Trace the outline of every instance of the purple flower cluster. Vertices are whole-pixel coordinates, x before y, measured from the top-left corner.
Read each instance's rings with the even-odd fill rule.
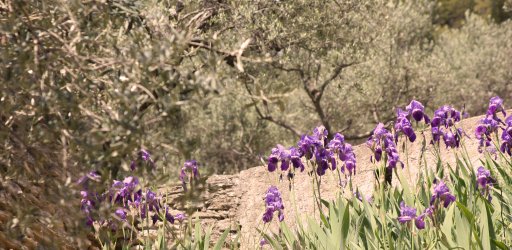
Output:
[[[186,189],[186,185],[187,181],[186,182],[187,176],[187,171],[188,171],[191,173],[189,178],[188,176],[188,179],[195,179],[199,178],[198,164],[197,161],[193,160],[188,160],[186,161],[185,161],[184,165],[181,169],[180,175],[179,178],[183,185],[184,189]]]
[[[367,140],[366,145],[373,151],[375,159],[377,162],[381,160],[383,152],[385,152],[387,157],[387,168],[391,169],[396,167],[397,163],[401,163],[393,135],[386,129],[382,123],[379,123],[373,131],[371,137]]]
[[[82,186],[82,190],[80,193],[82,197],[81,202],[81,211],[85,214],[86,218],[86,225],[91,226],[94,222],[92,213],[97,203],[96,201],[100,199],[96,193],[89,191],[91,187],[91,181],[97,182],[102,178],[97,171],[92,171],[87,174],[81,177],[77,182],[77,184]]]
[[[497,113],[500,112],[502,113],[505,118],[506,116],[506,114],[505,109],[503,105],[503,101],[500,97],[496,96],[490,99],[489,106],[487,112],[487,116],[491,116],[491,118],[499,122],[502,120],[497,117]]]
[[[280,168],[283,172],[289,169],[290,163],[296,168],[300,168],[301,172],[304,171],[304,166],[301,160],[301,154],[297,148],[291,147],[288,149],[284,148],[282,145],[278,144],[275,148],[272,149],[271,154],[268,159],[268,170],[271,172],[275,171],[277,168],[280,161]]]
[[[101,178],[101,177],[97,171],[92,171],[87,174],[81,177],[77,182],[77,184],[82,186],[83,189],[88,189],[91,181],[93,181],[98,182]]]
[[[398,142],[398,138],[401,133],[405,135],[409,138],[410,142],[414,142],[416,138],[416,135],[413,128],[411,123],[410,122],[408,117],[409,113],[402,110],[401,108],[397,109],[397,120],[395,124],[395,142]]]
[[[495,179],[491,177],[490,171],[486,169],[482,166],[480,166],[477,170],[477,178],[478,186],[481,191],[482,195],[487,195],[490,202],[491,198],[490,191],[491,187],[495,184]]]
[[[430,123],[430,118],[425,114],[424,107],[420,102],[413,100],[412,100],[410,104],[406,107],[406,109],[409,115],[411,115],[415,121],[420,122],[418,121],[424,120],[425,123],[428,124]]]
[[[328,169],[335,170],[337,167],[337,160],[342,161],[341,171],[344,172],[346,168],[349,174],[355,174],[356,161],[355,156],[351,145],[345,142],[343,135],[336,133],[330,142],[327,138],[328,132],[323,125],[315,128],[312,135],[303,135],[297,144],[297,147],[291,147],[287,149],[279,144],[271,150],[271,154],[268,158],[268,170],[271,172],[275,171],[279,166],[282,171],[290,170],[290,164],[293,165],[294,169],[298,168],[302,172],[305,168],[301,158],[311,161],[316,165],[316,173],[320,176],[324,175]]]
[[[418,229],[423,229],[425,228],[425,224],[424,219],[425,214],[422,214],[419,216],[416,215],[417,213],[416,209],[411,207],[406,206],[404,202],[402,201],[400,205],[400,213],[401,215],[397,218],[399,222],[403,224],[413,220],[415,224]]]
[[[128,221],[129,215],[132,221],[137,223],[149,217],[154,224],[158,221],[165,220],[173,224],[175,219],[181,222],[186,218],[183,214],[177,214],[175,218],[170,212],[170,208],[166,205],[162,207],[161,197],[149,189],[144,192],[140,187],[138,178],[134,176],[129,176],[121,180],[114,180],[112,185],[105,191],[98,192],[96,188],[90,184],[92,180],[98,182],[101,177],[97,171],[92,171],[78,180],[77,184],[82,186],[81,197],[81,209],[86,216],[86,224],[90,226],[94,223],[98,223],[100,227],[107,227],[114,231]],[[150,154],[145,150],[140,150],[137,158],[154,166],[154,162],[151,158]],[[106,204],[106,207],[113,207],[113,211],[110,216],[106,218],[101,216],[99,212],[101,204]],[[192,168],[195,177],[198,175],[196,161],[187,161],[184,166]],[[132,161],[131,171],[136,170],[133,166],[135,161]]]
[[[479,124],[475,130],[475,135],[478,140],[479,138],[479,149],[478,147],[479,152],[483,152],[483,149],[486,148],[495,149],[491,143],[492,139],[491,135],[498,132],[499,125],[504,123],[497,115],[498,112],[502,112],[505,117],[506,115],[503,105],[503,100],[497,96],[490,98],[489,106],[486,117],[480,120]]]
[[[263,215],[263,219],[264,223],[267,223],[272,221],[274,212],[277,211],[278,213],[278,217],[279,221],[283,221],[284,219],[284,207],[279,190],[275,186],[271,186],[267,191],[265,198],[266,210],[264,214]]]
[[[434,183],[436,184],[434,187],[434,191],[430,201],[430,205],[423,213],[416,217],[416,209],[406,206],[402,201],[400,210],[402,215],[397,218],[400,223],[406,223],[406,222],[414,220],[415,224],[418,229],[425,229],[425,223],[424,218],[427,216],[434,219],[434,213],[442,207],[446,208],[457,199],[453,194],[451,194],[449,189],[443,181],[439,181],[435,180]]]
[[[431,206],[435,205],[437,201],[438,202],[443,204],[444,208],[447,208],[451,203],[455,201],[456,197],[450,193],[450,190],[442,180],[439,181],[436,181],[436,184],[434,188],[434,193],[431,198],[430,203]]]
[[[422,120],[427,124],[431,123],[429,117],[425,114],[424,107],[419,101],[412,100],[410,104],[406,107],[406,111],[399,108],[397,110],[397,120],[395,124],[395,142],[397,142],[400,134],[402,133],[408,137],[411,142],[414,142],[416,138],[416,135],[412,126],[411,122],[411,118],[418,122]]]
[[[94,222],[92,212],[95,207],[96,204],[95,199],[97,197],[91,197],[90,193],[86,191],[81,191],[80,193],[82,197],[81,202],[81,209],[84,214],[85,214],[86,218],[86,225],[91,226],[92,226],[93,222]]]
[[[146,163],[149,164],[154,170],[155,164],[150,154],[147,150],[143,149],[141,149],[138,153],[138,157],[136,160],[132,160],[130,165],[130,169],[133,171],[137,168],[138,162],[140,163],[141,161]]]
[[[431,122],[431,127],[433,142],[438,143],[442,137],[446,147],[455,148],[460,146],[461,137],[466,133],[460,128],[455,128],[455,123],[461,121],[461,113],[455,109],[450,106],[445,105],[435,111],[434,116]]]
[[[483,152],[483,149],[488,147],[492,147],[491,140],[492,142],[492,136],[491,138],[492,133],[494,133],[498,131],[499,125],[498,121],[494,119],[490,116],[488,116],[479,121],[481,122],[479,124],[476,128],[475,131],[475,135],[478,140],[479,138],[479,145],[478,149],[480,153]]]
[[[174,218],[176,220],[180,222],[181,224],[185,219],[186,221],[186,215],[182,213],[179,213],[175,215]]]
[[[345,173],[345,169],[347,169],[349,175],[355,174],[356,170],[356,159],[351,144],[345,142],[343,134],[336,133],[333,139],[328,143],[328,147],[329,151],[338,156],[338,159],[344,163],[340,168],[343,173]],[[335,159],[332,163],[334,170],[336,167],[336,162]]]
[[[508,153],[509,156],[512,156],[512,115],[505,119],[506,128],[504,128],[502,134],[501,139],[503,140],[500,148],[501,152],[506,153]]]
[[[112,185],[107,191],[100,195],[94,193],[87,190],[81,190],[82,199],[81,204],[81,209],[86,215],[87,219],[86,224],[91,225],[96,221],[101,225],[109,225],[112,230],[119,228],[116,222],[122,223],[127,221],[127,217],[128,211],[137,211],[138,217],[132,219],[145,219],[149,215],[154,224],[161,219],[160,213],[162,208],[164,208],[164,216],[167,221],[174,223],[174,217],[170,214],[167,206],[162,207],[160,199],[156,194],[149,189],[144,193],[139,187],[139,181],[137,177],[129,176],[122,181],[114,180]],[[113,218],[99,218],[93,219],[92,211],[97,210],[102,202],[107,202],[116,208],[113,214]]]

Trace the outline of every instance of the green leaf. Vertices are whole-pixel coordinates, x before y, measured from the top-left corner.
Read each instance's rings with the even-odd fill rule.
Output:
[[[405,195],[403,197],[406,203],[409,204],[414,204],[414,196],[411,190],[411,188],[408,180],[404,177],[403,170],[400,168],[395,168],[399,178],[401,186],[403,190]]]
[[[459,211],[461,211],[463,216],[467,219],[471,226],[472,231],[475,232],[476,232],[476,227],[474,223],[475,220],[474,217],[473,213],[466,207],[464,205],[457,201],[455,201],[455,203],[459,209]],[[482,243],[480,238],[475,234],[473,234],[475,239],[477,242],[480,248],[482,248]]]
[[[493,239],[492,242],[494,245],[501,249],[505,250],[509,250],[509,249],[504,243]]]
[[[164,233],[163,234],[162,230],[159,230],[157,241],[157,245],[156,243],[158,249],[166,249]]]
[[[347,238],[350,226],[350,218],[349,209],[349,205],[346,205],[344,210],[343,217],[342,222],[341,220],[342,225],[341,229],[342,235],[341,239],[343,244],[346,245],[347,241]]]
[[[340,239],[342,235],[341,231],[342,225],[341,227],[341,222],[338,211],[336,209],[335,204],[331,204],[329,207],[329,222],[332,235],[332,237],[336,239]],[[339,210],[342,206],[340,199],[338,199],[338,203],[337,205]]]
[[[211,233],[212,231],[212,227],[210,226],[207,231],[204,238],[204,242],[202,248],[202,249],[207,250],[209,249]]]
[[[196,243],[200,249],[203,249],[202,235],[201,230],[201,226],[200,221],[198,217],[196,217],[195,230],[194,228],[195,240]]]
[[[221,250],[226,238],[229,233],[230,229],[229,228],[225,230],[218,240],[214,246],[213,250]]]
[[[455,221],[456,227],[455,229],[457,233],[456,232],[457,243],[458,243],[464,247],[464,249],[470,249],[471,238],[470,225],[468,221],[463,218],[463,216],[460,211],[458,211],[455,216]]]
[[[328,201],[324,199],[320,199],[322,205],[323,204],[325,207],[330,208],[331,207],[331,203]]]
[[[481,200],[480,201],[480,219],[481,231],[480,233],[481,239],[484,249],[496,249],[496,246],[493,244],[491,244],[491,239],[495,241],[496,237],[493,224],[489,206],[485,201]]]
[[[320,213],[320,218],[325,227],[330,228],[329,221],[328,223],[327,219],[322,211],[318,212]]]
[[[281,230],[285,237],[287,244],[288,248],[292,249],[294,245],[296,241],[296,240],[293,233],[291,231],[284,221],[282,222],[280,222],[280,226]]]
[[[327,249],[329,242],[328,238],[326,234],[321,228],[315,220],[308,216],[307,218],[309,230],[311,231],[317,240],[314,242],[313,243],[318,245],[325,249]]]
[[[441,228],[445,235],[450,236],[452,235],[451,231],[453,227],[453,219],[455,211],[455,206],[450,206],[450,207],[446,213],[446,215],[442,225]]]

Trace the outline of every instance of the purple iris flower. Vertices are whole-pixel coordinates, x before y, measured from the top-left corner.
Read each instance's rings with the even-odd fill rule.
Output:
[[[276,146],[278,147],[272,149],[271,154],[268,158],[268,168],[269,172],[272,172],[276,170],[279,161],[280,153],[279,147],[280,145]]]
[[[478,149],[480,153],[483,152],[483,148],[492,147],[492,142],[491,144],[492,138],[492,133],[497,133],[499,126],[499,122],[491,117],[492,116],[488,116],[479,121],[481,122],[479,124],[476,128],[475,131],[475,135],[478,140],[479,138],[479,145]]]
[[[402,201],[400,205],[400,211],[401,215],[397,218],[400,223],[403,224],[407,223],[411,221],[414,221],[417,228],[420,229],[424,229],[425,225],[424,219],[424,215],[417,216],[416,214],[417,212],[415,208],[409,207]]]
[[[374,156],[376,161],[381,161],[382,152],[385,151],[387,156],[387,167],[391,169],[396,167],[397,163],[401,163],[394,139],[393,135],[386,129],[382,123],[379,123],[374,130],[372,136],[367,140],[366,145],[374,152]]]
[[[160,220],[160,218],[158,214],[159,213],[154,213],[151,217],[153,224],[153,225],[157,223],[156,222]]]
[[[302,154],[300,150],[291,146],[288,150],[279,144],[274,148],[272,149],[271,154],[268,158],[268,169],[271,173],[276,170],[280,161],[281,163],[280,167],[283,172],[289,169],[291,163],[294,168],[300,168],[302,172],[304,170],[304,166],[301,160]]]
[[[395,138],[395,142],[397,142],[400,134],[401,133],[405,134],[409,139],[412,142],[414,142],[416,138],[416,135],[408,118],[408,113],[400,109],[397,109],[397,120],[395,124],[395,133],[396,131]]]
[[[497,117],[497,113],[501,111],[504,116],[506,116],[505,110],[503,106],[503,100],[497,96],[490,98],[489,106],[486,117],[480,120],[479,124],[475,130],[475,135],[479,140],[479,146],[478,148],[479,152],[483,152],[483,148],[487,148],[490,147],[492,152],[493,145],[491,144],[492,138],[492,133],[497,133],[500,124],[505,124],[501,119]]]
[[[271,221],[273,217],[274,212],[278,211],[278,217],[279,221],[280,221],[284,220],[284,216],[283,209],[284,211],[284,206],[282,202],[281,195],[276,186],[271,186],[267,191],[265,198],[266,210],[263,216],[263,220],[265,224]]]
[[[323,126],[322,125],[317,127],[313,130],[313,135],[321,142],[325,142],[325,140],[327,140],[328,133],[327,129]]]
[[[340,160],[341,160],[345,163],[341,169],[343,173],[345,168],[349,171],[349,175],[357,173],[356,172],[356,158],[352,148],[351,144],[346,143],[344,148],[340,150],[340,151],[338,155]]]
[[[138,178],[131,176],[127,176],[123,181],[124,186],[121,189],[118,193],[119,196],[125,199],[127,199],[131,198],[132,195],[136,189],[136,188],[139,183]]]
[[[155,166],[155,164],[150,154],[147,150],[143,149],[141,149],[138,153],[138,159],[139,159],[150,164],[150,165],[153,169]],[[130,165],[130,169],[133,171],[136,169],[137,165],[135,160],[133,160]]]
[[[153,192],[149,189],[148,189],[146,193],[146,203],[148,207],[149,211],[155,211],[159,212],[160,210],[161,205],[160,204],[160,198]]]
[[[457,199],[456,198],[455,196],[451,194],[449,189],[446,185],[442,180],[438,181],[434,189],[434,193],[431,198],[430,205],[433,205],[436,200],[443,202],[443,206],[446,208],[447,207],[453,202]]]
[[[493,185],[493,182],[490,173],[490,171],[486,169],[482,166],[480,166],[477,171],[477,179],[478,183],[481,188],[485,188],[489,185]]]
[[[89,182],[92,180],[97,182],[100,180],[101,176],[100,176],[98,171],[92,171],[87,174],[81,177],[77,182],[78,185],[82,185],[83,189],[88,189]]]
[[[297,145],[298,149],[301,153],[307,160],[311,159],[314,155],[315,149],[323,146],[323,142],[316,137],[307,135],[303,135],[299,141]]]
[[[263,238],[264,239],[261,239],[259,243],[261,247],[262,246],[267,245],[268,244],[267,240]]]
[[[291,155],[290,150],[284,149],[286,148],[281,148],[280,152],[281,166],[281,170],[284,171],[288,170],[290,165],[291,157]]]
[[[445,105],[435,111],[434,117],[432,119],[431,123],[432,139],[432,143],[438,143],[442,137],[446,147],[455,148],[460,146],[461,139],[463,135],[467,136],[465,132],[460,128],[454,128],[455,123],[461,121],[461,113],[450,106]]]
[[[478,185],[481,190],[482,195],[487,195],[489,202],[492,198],[490,192],[491,187],[495,184],[495,179],[491,177],[490,171],[486,169],[482,166],[480,166],[477,170],[477,179]]]
[[[415,225],[419,230],[420,228],[420,230],[425,228],[424,214],[419,215],[421,216],[416,217],[415,224]]]
[[[147,210],[145,205],[141,205],[143,206],[140,206],[140,217],[141,219],[145,219],[147,216]]]
[[[174,224],[174,220],[175,220],[174,216],[172,216],[172,215],[169,211],[169,207],[167,206],[165,206],[165,216],[166,220],[172,224]]]
[[[116,208],[115,214],[118,218],[124,221],[126,220],[127,216],[127,212],[122,208],[118,208],[117,210]]]
[[[174,220],[178,220],[181,224],[186,218],[186,216],[184,214],[180,213],[179,213],[177,214],[176,214],[174,218],[176,219]]]
[[[501,152],[509,154],[509,156],[512,156],[512,115],[508,117],[507,117],[505,121],[506,125],[506,128],[504,128],[502,133],[501,140],[502,138],[502,143],[500,148]]]
[[[506,114],[505,109],[503,105],[503,101],[500,97],[496,96],[490,99],[489,106],[487,111],[487,115],[490,116],[492,116],[496,120],[501,121],[500,119],[496,117],[497,113],[500,112],[506,117]]]
[[[461,113],[455,109],[450,106],[446,105],[439,108],[439,109],[435,111],[434,116],[431,121],[431,126],[436,127],[442,126],[447,128],[453,126],[457,121],[458,123],[461,119]]]
[[[315,153],[315,160],[317,167],[317,174],[321,176],[325,174],[326,170],[330,168],[329,164],[331,163],[332,153],[327,150],[324,148],[318,148]]]
[[[191,171],[192,173],[192,178],[196,179],[199,178],[198,164],[197,161],[193,160],[188,160],[184,162],[184,167],[181,168],[181,170],[179,178],[185,190],[186,188],[187,171]]]
[[[84,213],[88,215],[94,207],[94,203],[89,194],[87,191],[81,191],[82,198],[81,201],[81,209]]]
[[[339,133],[336,133],[333,138],[328,144],[328,148],[332,149],[336,151],[343,147],[344,143],[345,145],[345,140],[343,135]]]
[[[338,133],[336,133],[333,138],[328,144],[328,150],[332,153],[338,156],[338,159],[344,163],[340,169],[344,173],[346,167],[349,175],[355,174],[356,166],[356,160],[355,155],[352,148],[352,145],[348,143],[345,143],[344,136]],[[331,156],[331,161],[332,169],[336,169],[336,161],[335,157]]]
[[[424,212],[422,215],[432,217],[433,215],[433,210],[434,210],[433,206],[429,206]]]
[[[402,201],[400,205],[400,210],[401,216],[398,217],[398,221],[403,224],[404,223],[414,220],[416,217],[416,209],[411,207],[406,206],[404,202]]]
[[[86,219],[86,225],[88,226],[92,226],[94,222],[94,220],[91,216],[87,216]]]
[[[301,159],[302,155],[299,149],[292,147],[290,149],[290,159],[294,168],[299,168],[301,172],[304,171],[305,168],[303,164]]]
[[[412,116],[414,120],[419,121],[424,120],[426,124],[430,123],[430,119],[429,118],[425,113],[424,106],[419,102],[415,100],[412,100],[410,104],[406,107],[407,112]]]
[[[132,176],[128,176],[122,181],[114,180],[111,188],[108,193],[109,200],[114,202],[123,204],[128,201],[132,201],[139,194],[140,188],[138,191],[137,188],[139,183],[138,178]]]

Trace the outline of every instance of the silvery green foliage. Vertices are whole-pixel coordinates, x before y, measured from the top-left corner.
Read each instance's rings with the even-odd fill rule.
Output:
[[[512,1],[510,0],[506,0],[504,3],[503,9],[506,11],[512,11]]]
[[[439,38],[430,58],[423,66],[422,75],[429,76],[421,82],[425,83],[429,82],[436,83],[437,87],[433,95],[435,100],[439,102],[445,102],[449,100],[458,106],[466,103],[466,108],[471,114],[484,113],[487,107],[487,100],[494,94],[499,94],[503,93],[501,97],[506,100],[511,98],[512,83],[512,73],[510,69],[512,65],[512,58],[506,55],[512,53],[511,39],[512,35],[512,22],[508,20],[500,24],[489,22],[475,15],[467,15],[466,23],[462,28],[455,30],[448,30],[440,34]]]
[[[13,216],[5,225],[16,239],[24,235],[24,227],[43,209],[35,197],[45,196],[48,203],[54,205],[78,196],[71,187],[78,174],[98,169],[102,174],[102,181],[108,181],[130,168],[130,160],[142,147],[153,152],[157,172],[138,169],[153,176],[153,185],[177,179],[180,162],[192,158],[205,163],[205,172],[232,173],[258,164],[258,155],[268,151],[276,140],[290,145],[296,136],[322,123],[332,133],[343,131],[346,140],[366,137],[378,121],[392,121],[395,107],[405,105],[413,98],[423,102],[427,110],[448,102],[460,107],[465,102],[470,113],[484,112],[487,97],[510,92],[511,21],[494,24],[469,15],[465,26],[459,30],[437,31],[432,25],[432,7],[428,2],[360,1],[221,1],[184,1],[156,0],[52,1],[4,1],[0,3],[0,78],[0,171],[2,190],[26,190],[35,182],[40,184],[45,194],[19,196],[17,191],[7,194]],[[78,221],[70,216],[65,228],[76,227]],[[41,213],[51,221],[59,215]]]
[[[26,227],[40,232],[39,227],[54,229],[36,240],[42,246],[83,244],[65,236],[79,235],[83,220],[78,218],[79,196],[74,185],[79,175],[94,169],[100,171],[103,182],[108,182],[120,172],[129,170],[130,159],[143,147],[153,151],[157,170],[139,169],[154,177],[144,179],[144,185],[162,183],[161,179],[178,176],[178,167],[173,167],[187,152],[183,145],[191,144],[183,130],[197,109],[202,110],[204,103],[217,95],[218,81],[213,65],[222,59],[203,50],[195,51],[191,43],[210,12],[199,8],[203,16],[181,15],[161,1],[117,1],[8,1],[1,3],[2,18],[0,36],[2,58],[0,62],[1,140],[0,166],[3,207],[8,219],[2,223],[1,232],[9,232],[9,236],[3,238],[16,240],[25,237],[34,237]]]

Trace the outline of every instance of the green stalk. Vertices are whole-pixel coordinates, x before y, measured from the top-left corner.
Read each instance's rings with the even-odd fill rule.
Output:
[[[411,226],[411,233],[410,231],[411,237],[411,249],[415,249],[414,240],[414,226]]]

